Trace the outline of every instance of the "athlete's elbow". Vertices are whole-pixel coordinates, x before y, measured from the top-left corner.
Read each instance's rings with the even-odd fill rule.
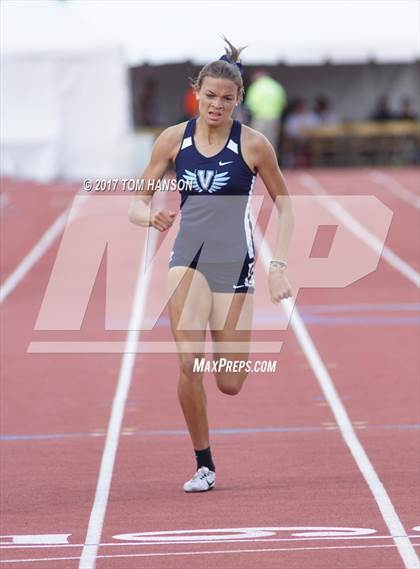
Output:
[[[132,202],[129,207],[128,212],[128,218],[130,222],[136,225],[143,226],[145,226],[144,227],[149,225],[148,221],[146,222],[144,218],[144,216],[140,210],[139,203],[137,202]]]
[[[128,218],[131,223],[138,225],[139,223],[137,209],[135,206],[135,204],[131,203],[128,210]]]
[[[287,217],[290,223],[294,224],[295,218],[292,200],[289,195],[284,196],[278,196],[275,200],[275,204],[277,211],[278,215],[281,216]]]

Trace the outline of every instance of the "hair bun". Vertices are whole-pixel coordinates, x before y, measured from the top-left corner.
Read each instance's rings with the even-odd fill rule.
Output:
[[[223,60],[233,65],[236,65],[241,73],[242,74],[243,72],[243,67],[242,63],[238,60],[239,61],[233,61],[225,54],[219,58],[219,60]]]

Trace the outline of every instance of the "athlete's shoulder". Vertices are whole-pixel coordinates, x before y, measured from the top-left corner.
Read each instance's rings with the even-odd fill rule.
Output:
[[[243,157],[251,169],[253,171],[257,171],[263,162],[267,160],[272,160],[275,155],[274,149],[266,137],[260,132],[245,125],[242,125],[241,145]]]
[[[271,146],[269,141],[263,134],[256,130],[246,125],[242,125],[242,145],[246,145],[251,151],[262,151],[267,150]]]
[[[185,120],[184,122],[173,125],[166,128],[160,133],[156,140],[154,144],[154,151],[159,153],[163,153],[171,158],[173,158],[177,151],[182,140],[183,136],[187,123]]]
[[[169,143],[179,142],[182,138],[188,121],[184,121],[184,122],[173,125],[166,128],[161,132],[156,141],[160,140],[158,141],[165,143]]]

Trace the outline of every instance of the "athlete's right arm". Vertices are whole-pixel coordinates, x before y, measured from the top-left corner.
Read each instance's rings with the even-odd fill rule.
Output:
[[[165,173],[179,145],[182,132],[178,125],[168,128],[163,131],[156,140],[153,146],[150,161],[143,173],[142,177],[143,183],[142,190],[137,192],[130,205],[128,214],[130,222],[145,227],[152,226],[161,231],[168,229],[172,224],[177,213],[163,209],[152,214],[151,206],[151,202],[155,189],[156,183]]]

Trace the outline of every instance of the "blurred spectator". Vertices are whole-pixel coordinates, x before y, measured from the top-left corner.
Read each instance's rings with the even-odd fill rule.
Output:
[[[283,167],[307,167],[311,165],[311,155],[308,144],[307,131],[318,126],[319,120],[313,111],[307,108],[306,101],[302,98],[297,98],[289,110],[287,116],[284,121],[283,133],[282,154],[281,158]]]
[[[389,107],[389,104],[387,96],[381,96],[378,100],[376,109],[374,111],[371,117],[372,120],[377,121],[383,121],[392,120],[395,118]]]
[[[287,101],[285,90],[280,83],[275,80],[265,71],[259,70],[253,76],[253,81],[249,87],[246,94],[245,104],[251,115],[251,127],[265,135],[277,152],[277,148],[280,125],[280,119]]]
[[[315,99],[314,111],[319,124],[320,125],[337,125],[340,121],[337,114],[331,109],[331,104],[328,98],[324,95],[320,95]]]
[[[304,132],[319,125],[319,120],[315,114],[315,113],[308,109],[306,102],[303,98],[297,98],[293,107],[290,111],[284,123],[284,133],[290,138],[294,140],[303,140],[307,134]]]
[[[416,113],[411,100],[409,97],[403,97],[401,105],[401,109],[398,115],[398,119],[403,120],[417,120],[418,116]]]
[[[198,102],[195,91],[192,86],[189,86],[186,91],[184,95],[184,99],[183,104],[185,116],[187,120],[196,117],[198,114]]]
[[[157,83],[155,79],[149,78],[145,83],[144,87],[140,96],[139,106],[141,125],[144,126],[154,126],[158,124],[157,99]]]

